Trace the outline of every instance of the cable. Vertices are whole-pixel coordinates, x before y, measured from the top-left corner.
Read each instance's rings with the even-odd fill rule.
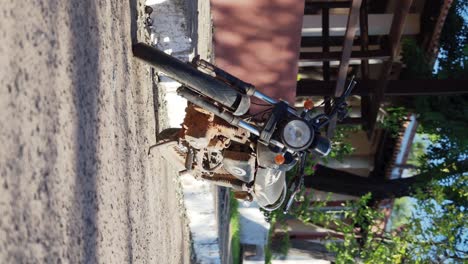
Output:
[[[253,101],[251,101],[251,105],[252,104],[260,106],[270,106],[272,105],[268,104],[257,103]]]

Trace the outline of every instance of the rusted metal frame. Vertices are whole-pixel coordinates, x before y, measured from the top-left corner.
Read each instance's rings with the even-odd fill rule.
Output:
[[[342,58],[342,52],[330,52],[325,50],[324,48],[323,52],[300,52],[300,60],[319,61],[327,62],[332,61],[340,61]],[[389,51],[384,49],[379,49],[381,50],[352,51],[350,55],[350,59],[358,59],[362,60],[366,62],[368,69],[368,59],[388,59],[390,56]]]
[[[388,84],[388,79],[390,75],[392,68],[393,62],[399,52],[399,48],[401,39],[403,32],[406,19],[409,13],[412,2],[412,0],[399,0],[395,8],[396,12],[394,14],[390,30],[389,39],[389,43],[390,57],[383,65],[379,78],[379,83],[376,87],[375,96],[371,97],[372,103],[370,108],[369,119],[369,124],[367,132],[369,138],[371,136],[376,124],[376,120],[380,106],[381,102],[383,101],[384,93]]]
[[[361,52],[367,52],[369,43],[368,28],[368,17],[367,4],[367,0],[362,0],[360,12],[360,26]],[[362,128],[367,131],[368,123],[368,118],[370,103],[370,96],[361,96],[361,106]],[[366,58],[361,61],[361,77],[364,81],[369,79],[369,62]]]
[[[354,38],[356,34],[358,23],[359,13],[361,5],[362,0],[353,0],[350,8],[345,35],[345,41],[343,47],[342,55],[339,68],[338,74],[337,81],[334,91],[334,97],[340,97],[344,90],[344,85],[346,80],[348,69]],[[328,137],[333,137],[336,126],[337,119],[335,115],[330,122],[327,129],[327,133]]]
[[[388,85],[383,96],[409,96],[432,95],[443,95],[464,94],[468,94],[468,80],[462,80],[448,79],[446,80],[392,80],[388,81]],[[296,96],[331,96],[333,87],[336,85],[336,81],[323,81],[303,79],[297,82]],[[375,93],[375,87],[379,84],[379,80],[357,80],[358,83],[351,93],[352,95],[371,96]]]

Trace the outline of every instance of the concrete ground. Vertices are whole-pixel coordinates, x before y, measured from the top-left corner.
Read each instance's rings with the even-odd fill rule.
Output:
[[[142,6],[136,1],[91,1],[23,0],[0,5],[0,141],[2,145],[0,156],[0,263],[124,263],[128,262],[147,263],[190,263],[190,246],[186,220],[180,209],[180,189],[171,166],[158,153],[148,157],[148,148],[155,143],[156,127],[152,83],[149,68],[131,57],[131,39],[142,38],[137,29],[143,25],[136,22],[136,16],[142,13]]]
[[[145,2],[153,8],[151,16],[153,24],[151,39],[158,49],[162,50],[183,61],[190,61],[196,53],[208,61],[213,59],[211,11],[209,0],[190,1],[186,0],[169,0],[165,1],[153,0],[148,0]],[[195,179],[190,175],[180,178],[183,187],[184,203],[188,217],[194,255],[196,263],[230,263],[229,224],[229,199],[225,188],[218,187]],[[167,102],[159,106],[162,111],[168,112],[167,119],[159,119],[161,128],[174,127],[180,127],[185,115],[186,100],[176,94],[176,90],[180,85],[163,75],[159,75],[158,92],[162,102]]]

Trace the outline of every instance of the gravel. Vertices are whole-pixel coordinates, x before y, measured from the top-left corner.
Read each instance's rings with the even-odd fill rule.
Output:
[[[141,15],[143,7],[135,1],[39,1],[27,0],[11,2],[0,6],[1,21],[0,26],[0,140],[3,148],[0,154],[0,263],[122,263],[126,262],[149,263],[190,263],[190,245],[186,219],[181,211],[179,185],[172,179],[173,169],[158,152],[148,156],[148,148],[155,143],[156,128],[152,82],[149,68],[131,57],[131,40],[143,39],[142,21],[136,22],[136,13]]]

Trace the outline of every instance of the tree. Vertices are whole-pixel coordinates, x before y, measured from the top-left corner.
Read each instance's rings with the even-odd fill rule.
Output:
[[[436,75],[438,79],[468,79],[467,75],[468,71],[467,65],[468,59],[468,26],[464,17],[468,11],[468,5],[466,1],[454,0],[452,6],[446,18],[443,29],[441,33],[440,42],[439,66]]]
[[[344,212],[347,221],[338,220],[334,215],[317,208],[305,210],[300,209],[294,212],[302,221],[317,223],[324,227],[332,229],[344,235],[342,241],[332,240],[327,244],[327,248],[335,254],[334,259],[335,263],[459,263],[468,260],[467,243],[466,239],[467,233],[467,227],[464,216],[464,207],[456,207],[453,203],[447,202],[438,203],[436,200],[430,199],[423,193],[419,193],[417,202],[417,209],[403,226],[394,227],[390,232],[385,232],[383,223],[385,219],[383,212],[369,202],[373,199],[370,194],[365,195],[357,202],[348,202],[347,208]]]
[[[384,177],[369,178],[357,176],[353,174],[333,169],[320,165],[316,165],[315,174],[305,177],[304,182],[306,187],[328,192],[344,194],[356,196],[362,196],[368,193],[372,194],[373,199],[378,200],[408,196],[413,196],[420,190],[427,192],[431,192],[433,187],[432,182],[437,181],[449,181],[461,183],[468,178],[462,174],[468,171],[468,159],[451,163],[444,161],[412,177],[393,180],[379,180]],[[455,185],[451,188],[442,189],[446,198],[453,201],[458,204],[468,206],[468,201],[464,192],[460,192],[463,186]]]
[[[443,140],[450,139],[454,148],[463,148],[460,152],[465,152],[468,145],[468,137],[465,130],[468,125],[468,95],[458,95],[454,96],[423,96],[415,98],[414,108],[419,115],[419,119],[425,132],[429,134],[439,134]],[[438,58],[438,66],[432,78],[441,79],[459,79],[468,80],[468,24],[465,18],[468,11],[468,4],[466,1],[454,0],[447,16],[440,38],[440,50]],[[428,74],[426,69],[423,74]]]

